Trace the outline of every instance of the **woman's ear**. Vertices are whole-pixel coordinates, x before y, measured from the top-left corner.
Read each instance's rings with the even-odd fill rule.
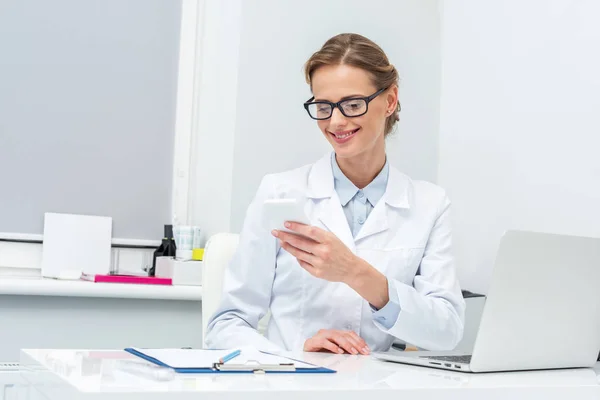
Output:
[[[388,89],[386,99],[388,112],[391,113],[396,112],[398,108],[398,86],[394,84]]]

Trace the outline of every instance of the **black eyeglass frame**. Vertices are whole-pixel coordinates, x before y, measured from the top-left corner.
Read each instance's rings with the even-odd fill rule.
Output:
[[[352,118],[361,116],[366,114],[368,110],[369,103],[388,88],[381,89],[369,96],[365,97],[355,97],[344,99],[336,103],[322,100],[318,101],[314,101],[314,96],[312,97],[304,103],[304,107],[311,118],[315,120],[325,120],[331,118],[334,108],[338,108],[343,115],[348,118]],[[363,113],[356,115],[347,115],[341,106],[342,103],[347,102],[354,100],[361,100],[365,101],[366,105],[365,110]],[[309,106],[313,104],[326,104],[331,107],[331,111],[328,117],[322,118],[317,118],[312,116],[309,110]]]

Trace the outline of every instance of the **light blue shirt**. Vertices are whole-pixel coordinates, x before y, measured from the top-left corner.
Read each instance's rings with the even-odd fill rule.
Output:
[[[353,236],[356,236],[366,221],[371,212],[383,196],[387,186],[389,174],[389,163],[387,160],[381,172],[364,189],[358,189],[342,172],[335,158],[335,153],[333,153],[331,161],[334,179],[334,186],[339,198]],[[379,311],[372,307],[373,314],[373,318],[387,329],[390,329],[396,321],[400,312],[400,307],[397,293],[393,289],[393,285],[388,284],[388,288],[389,302],[382,308]]]

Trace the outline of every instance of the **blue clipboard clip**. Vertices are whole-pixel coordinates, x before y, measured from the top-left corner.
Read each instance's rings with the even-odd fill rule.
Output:
[[[294,363],[276,364],[261,364],[256,361],[251,360],[246,363],[242,364],[224,363],[214,363],[213,367],[216,371],[245,372],[262,373],[275,371],[286,372],[297,372]]]

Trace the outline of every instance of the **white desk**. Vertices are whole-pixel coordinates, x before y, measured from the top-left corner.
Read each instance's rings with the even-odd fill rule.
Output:
[[[142,347],[168,347],[201,346],[202,313],[201,308],[202,287],[196,286],[169,286],[95,283],[83,281],[64,281],[37,277],[21,278],[0,277],[0,325],[2,329],[2,340],[0,344],[0,361],[18,361],[20,348],[84,348],[95,347],[107,349],[125,347],[135,343]]]
[[[197,399],[208,400],[289,400],[302,399],[319,400],[332,399],[355,400],[390,399],[408,400],[413,399],[459,400],[482,399],[528,399],[560,400],[600,399],[600,364],[594,369],[588,369],[482,374],[469,374],[382,362],[369,357],[322,354],[304,354],[300,356],[307,361],[323,365],[337,370],[338,374],[269,374],[263,375],[241,374],[176,374],[172,380],[159,381],[136,376],[115,368],[115,359],[132,356],[125,352],[62,350],[23,350],[22,355],[23,376],[35,388],[35,392],[44,400],[77,400],[81,399],[108,400],[148,400],[157,399],[180,400]]]
[[[29,400],[29,392],[31,389],[28,383],[24,379],[18,371],[6,371],[0,370],[0,400]]]

